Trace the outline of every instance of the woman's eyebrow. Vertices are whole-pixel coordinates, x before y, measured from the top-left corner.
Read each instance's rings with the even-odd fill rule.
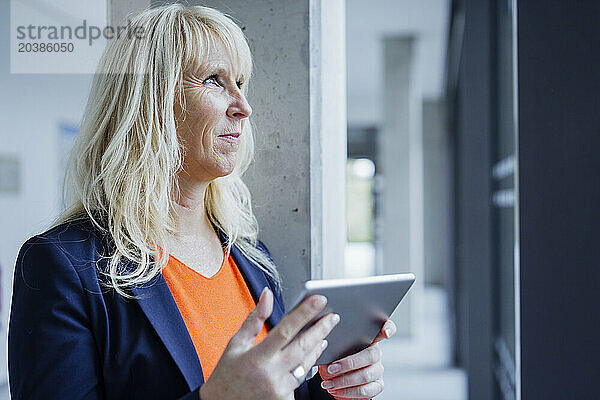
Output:
[[[206,70],[205,74],[207,75],[211,75],[218,74],[219,76],[228,77],[232,77],[234,81],[239,80],[233,75],[233,71],[230,71],[230,69],[226,67],[222,66],[213,66],[215,67],[210,67],[206,68]],[[239,78],[243,80],[243,75]]]
[[[208,74],[212,75],[213,74],[217,74],[225,76],[228,76],[229,74],[228,69],[222,66],[213,66],[206,68],[205,73]]]

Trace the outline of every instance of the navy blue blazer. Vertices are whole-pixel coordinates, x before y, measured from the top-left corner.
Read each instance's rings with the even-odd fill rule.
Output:
[[[97,266],[103,268],[107,261],[100,256],[110,254],[111,242],[86,219],[62,224],[30,239],[22,246],[16,262],[8,339],[9,382],[12,399],[199,399],[199,387],[204,383],[202,369],[194,346],[180,313],[162,274],[157,275],[150,283],[130,288],[137,299],[125,299],[112,289],[101,286]],[[231,253],[256,302],[264,287],[269,287],[275,295],[274,311],[267,322],[269,328],[275,326],[285,313],[281,292],[275,283],[233,246]],[[333,399],[328,393],[320,388],[321,379],[318,373],[295,391],[295,399]],[[131,263],[123,262],[124,269],[133,267]],[[260,243],[259,248],[270,256],[266,248]]]

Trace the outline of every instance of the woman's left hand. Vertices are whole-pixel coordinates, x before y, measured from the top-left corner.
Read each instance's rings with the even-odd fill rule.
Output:
[[[382,363],[382,353],[377,343],[382,340],[391,338],[397,331],[396,324],[388,319],[377,336],[369,347],[359,352],[336,361],[330,364],[319,366],[319,372],[323,380],[321,387],[326,390],[336,399],[370,399],[383,391],[384,387],[383,375],[384,369]]]

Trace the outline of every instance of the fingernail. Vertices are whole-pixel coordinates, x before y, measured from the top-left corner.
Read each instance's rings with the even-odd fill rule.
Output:
[[[327,370],[329,373],[334,374],[340,371],[341,371],[341,366],[338,364],[333,364],[329,366]]]
[[[323,350],[328,346],[328,342],[327,340],[323,340],[321,344],[321,349]]]
[[[327,298],[324,296],[320,295],[316,295],[315,298],[312,303],[315,308],[320,308],[325,306],[327,302]]]
[[[333,388],[334,385],[333,385],[332,381],[324,381],[321,383],[321,387],[324,389],[328,389]]]
[[[261,299],[265,299],[268,295],[269,291],[268,287],[265,287],[262,292],[259,298],[259,302]]]
[[[337,314],[333,314],[331,318],[332,324],[335,325],[340,322],[340,316]]]
[[[384,330],[386,337],[390,337],[392,333],[392,331],[390,327],[385,327]]]

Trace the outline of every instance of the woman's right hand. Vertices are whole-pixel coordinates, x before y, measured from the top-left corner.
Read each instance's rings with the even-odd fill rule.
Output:
[[[276,400],[293,398],[293,393],[300,383],[294,376],[291,371],[300,365],[308,372],[327,345],[325,338],[339,321],[337,314],[327,314],[295,340],[296,334],[326,306],[326,297],[316,295],[306,299],[282,319],[277,326],[271,329],[263,341],[255,346],[254,342],[265,321],[271,314],[273,307],[273,294],[267,287],[262,293],[255,308],[249,315],[237,333],[233,336],[210,377],[200,388],[200,396],[202,400],[236,400],[255,399]]]

